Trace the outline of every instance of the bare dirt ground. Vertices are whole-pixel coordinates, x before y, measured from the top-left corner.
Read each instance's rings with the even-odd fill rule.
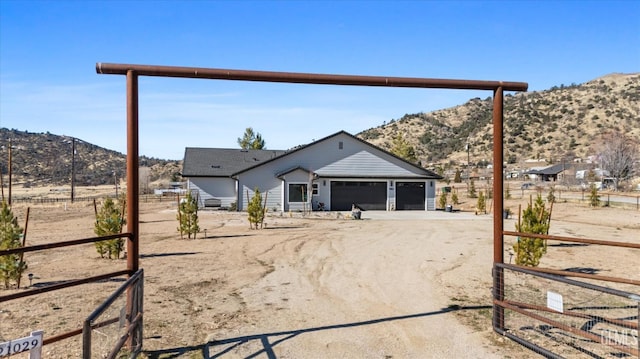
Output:
[[[491,325],[492,216],[461,212],[364,212],[360,221],[348,219],[346,213],[314,212],[309,215],[270,213],[264,230],[250,230],[244,213],[204,211],[199,212],[201,232],[195,240],[181,239],[177,229],[175,202],[141,203],[141,267],[145,270],[144,333],[144,354],[147,358],[536,358],[535,354],[493,333]],[[33,330],[44,329],[45,337],[80,328],[85,317],[122,283],[114,280],[0,303],[0,341],[23,337]],[[575,203],[556,203],[550,234],[640,243],[640,211],[611,208],[591,209]],[[24,256],[34,277],[31,288],[126,268],[126,260],[100,259],[92,244],[28,254]],[[26,244],[31,245],[93,236],[93,203],[32,205]],[[550,248],[541,265],[556,268],[587,266],[597,268],[605,274],[640,279],[635,251],[627,249],[607,249],[591,246]],[[81,351],[80,336],[43,347],[46,358],[79,358]],[[13,206],[20,223],[24,223],[25,203]],[[513,199],[507,204],[513,209],[523,200]],[[515,219],[507,219],[505,229],[513,229]],[[24,277],[23,286],[29,287],[29,281]],[[15,289],[0,294],[14,293]]]

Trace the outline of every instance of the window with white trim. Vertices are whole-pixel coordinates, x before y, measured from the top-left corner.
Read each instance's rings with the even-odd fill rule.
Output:
[[[300,203],[307,202],[307,183],[290,183],[288,189],[288,203]]]

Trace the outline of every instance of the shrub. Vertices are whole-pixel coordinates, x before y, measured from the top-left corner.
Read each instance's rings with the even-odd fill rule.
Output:
[[[447,203],[447,193],[444,191],[443,190],[439,197],[439,208],[445,208]]]
[[[549,191],[547,197],[547,202],[550,203],[555,202],[556,197],[555,196],[555,190],[554,186],[551,186],[549,189]]]
[[[542,197],[539,193],[534,204],[530,201],[527,207],[522,213],[522,217],[518,219],[518,223],[516,223],[516,231],[524,233],[539,234],[548,234],[550,225],[551,215],[551,207],[547,210]],[[538,238],[520,236],[513,247],[516,255],[516,264],[527,266],[538,266],[541,258],[546,252],[547,248],[546,240]]]
[[[455,173],[454,179],[454,183],[460,183],[462,182],[461,177],[461,172],[458,168]]]
[[[455,190],[452,192],[452,196],[451,199],[453,204],[457,205],[459,204],[459,200],[457,192],[457,190]]]
[[[100,210],[96,214],[96,221],[94,227],[94,233],[98,236],[104,236],[121,233],[125,221],[124,216],[125,200],[123,195],[119,201],[120,206],[110,198],[105,199]],[[124,238],[117,238],[110,240],[95,242],[95,247],[101,258],[118,259],[124,248]]]
[[[477,211],[486,214],[486,201],[484,193],[481,190],[478,194],[477,205]]]
[[[177,218],[179,222],[178,230],[182,237],[186,232],[188,240],[193,236],[194,240],[200,229],[198,223],[198,208],[196,198],[192,196],[191,192],[187,192],[187,195],[180,201],[178,213]]]
[[[598,189],[593,182],[590,186],[589,203],[591,207],[598,207],[600,204],[600,197],[598,193]]]
[[[251,229],[258,229],[258,224],[260,224],[261,229],[264,221],[265,209],[262,204],[262,197],[260,192],[258,188],[255,188],[254,195],[248,203],[247,211]],[[249,197],[247,192],[247,199]]]
[[[470,183],[468,189],[468,197],[471,198],[475,198],[477,197],[474,180],[472,179],[471,178]]]
[[[23,229],[19,226],[16,218],[7,202],[3,200],[0,212],[0,250],[13,249],[22,247],[21,239],[23,234]],[[21,254],[11,254],[9,255],[0,256],[0,279],[4,284],[4,288],[9,288],[13,281],[19,286],[20,279],[23,273],[27,268],[26,262],[22,260]]]

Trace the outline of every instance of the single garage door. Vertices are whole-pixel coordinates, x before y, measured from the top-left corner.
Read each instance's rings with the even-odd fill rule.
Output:
[[[425,182],[396,182],[396,210],[425,210]]]
[[[386,188],[387,182],[363,182],[341,181],[331,181],[331,210],[336,211],[347,211],[352,209],[352,203],[364,210],[386,210],[387,192]]]

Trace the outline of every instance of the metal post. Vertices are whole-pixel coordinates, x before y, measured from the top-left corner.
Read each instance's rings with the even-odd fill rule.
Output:
[[[494,286],[493,290],[495,299],[502,301],[504,298],[504,285],[503,268],[498,268],[495,264],[504,262],[504,251],[503,232],[504,228],[503,209],[503,135],[503,88],[499,87],[494,90],[493,109],[493,174],[494,208],[493,219],[494,227],[493,231],[494,251]],[[500,330],[504,330],[504,308],[494,304],[493,313],[493,326]]]
[[[139,190],[138,183],[139,182],[138,175],[139,171],[138,166],[139,161],[138,156],[139,151],[138,116],[138,76],[133,70],[127,71],[127,176],[126,180],[127,186],[127,231],[132,233],[132,237],[127,244],[127,268],[130,272],[129,277],[138,270],[139,266],[138,258],[139,254],[139,226],[138,219],[139,213],[138,194]]]
[[[82,335],[83,339],[82,340],[83,354],[82,358],[85,359],[91,359],[91,329],[91,322],[88,318],[83,322],[83,326]]]
[[[133,276],[139,268],[139,205],[138,201],[139,187],[139,157],[138,94],[138,76],[133,70],[129,70],[126,75],[127,89],[127,173],[126,177],[127,189],[127,231],[133,234],[127,243],[127,267],[129,277]],[[133,308],[136,306],[134,293],[130,287],[127,291],[127,312],[131,313]],[[132,350],[135,344],[142,341],[142,337],[136,338],[138,331],[134,331],[127,340],[126,347]],[[129,326],[134,318],[127,318]]]

